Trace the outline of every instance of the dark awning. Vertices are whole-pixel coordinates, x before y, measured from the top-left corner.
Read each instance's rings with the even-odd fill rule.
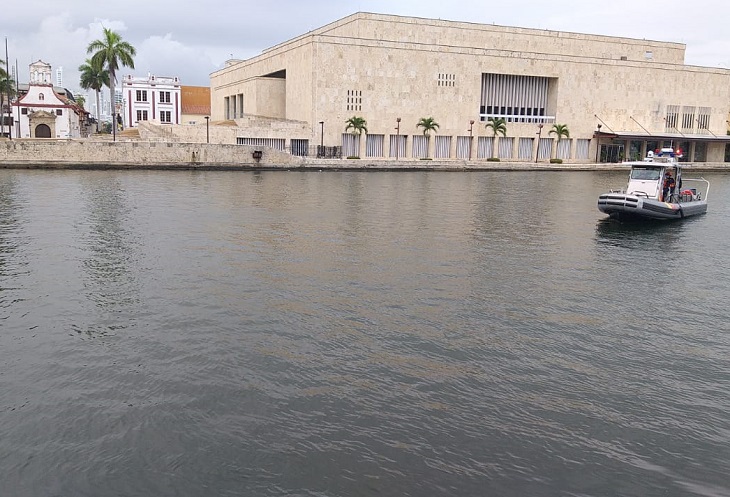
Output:
[[[654,140],[671,140],[676,142],[683,141],[721,143],[730,143],[730,135],[722,135],[718,136],[710,134],[691,134],[669,133],[658,133],[654,134],[631,132],[624,131],[616,132],[612,132],[594,131],[594,137],[597,138],[635,140],[647,141]]]

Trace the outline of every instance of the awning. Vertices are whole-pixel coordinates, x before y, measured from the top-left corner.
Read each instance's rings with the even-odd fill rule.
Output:
[[[717,136],[709,134],[691,134],[669,133],[660,133],[652,134],[623,131],[617,132],[612,132],[594,131],[594,138],[618,139],[647,141],[656,140],[671,140],[677,142],[683,141],[698,142],[723,143],[730,143],[730,135],[721,135]]]

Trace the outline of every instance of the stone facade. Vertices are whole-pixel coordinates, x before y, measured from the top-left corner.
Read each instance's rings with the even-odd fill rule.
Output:
[[[594,161],[607,146],[624,146],[625,159],[658,144],[685,145],[688,158],[720,163],[724,157],[727,114],[730,110],[730,74],[729,70],[684,65],[685,45],[676,43],[363,13],[358,13],[273,47],[246,61],[232,61],[211,75],[211,111],[213,120],[236,119],[248,114],[308,123],[308,137],[312,144],[354,146],[361,157],[393,157],[394,144],[406,137],[402,153],[408,157],[424,154],[463,159],[465,143],[476,158],[490,150],[508,160],[560,155],[569,161]],[[546,82],[545,105],[539,119],[509,119],[507,123],[507,139],[498,144],[484,124],[490,116],[511,115],[509,111],[487,112],[485,75],[503,75],[516,81],[533,77]],[[367,119],[368,135],[354,140],[345,133],[346,120],[354,115]],[[422,117],[432,117],[441,125],[436,133],[424,142],[417,124]],[[571,135],[560,147],[550,131],[553,124],[566,124]]]

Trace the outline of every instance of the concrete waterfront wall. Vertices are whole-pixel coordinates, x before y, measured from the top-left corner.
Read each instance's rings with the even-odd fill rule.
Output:
[[[266,147],[197,143],[129,141],[68,140],[15,140],[0,141],[0,167],[32,167],[36,168],[55,167],[100,168],[104,167],[171,168],[202,168],[206,167],[235,168],[297,167],[302,165],[304,159]],[[254,151],[262,151],[262,156],[258,161],[254,157]]]
[[[526,162],[510,161],[494,162],[483,160],[445,159],[423,160],[408,158],[394,159],[325,159],[310,157],[302,158],[267,147],[239,145],[195,143],[132,141],[86,140],[0,139],[0,168],[109,169],[205,169],[234,170],[279,169],[336,170],[395,170],[399,171],[432,170],[450,171],[487,170],[507,171],[512,170],[628,170],[625,164],[589,163],[574,163],[552,164],[545,160],[538,162]],[[730,171],[730,163],[698,163],[684,166],[685,170],[712,171]],[[253,159],[253,151],[262,151],[261,160]]]

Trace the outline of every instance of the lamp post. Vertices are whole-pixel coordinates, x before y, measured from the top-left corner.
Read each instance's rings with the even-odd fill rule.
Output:
[[[472,157],[473,132],[473,125],[475,121],[474,120],[470,120],[469,125],[470,123],[469,134],[470,132],[469,148],[468,152],[469,158],[470,161]]]
[[[319,123],[321,127],[321,140],[320,149],[318,153],[318,157],[323,157],[325,156],[324,145],[324,121],[319,121]]]
[[[209,133],[209,122],[210,116],[205,116],[206,124],[206,143],[210,143],[209,138],[210,138]]]
[[[399,136],[399,130],[401,119],[399,116],[396,120],[397,124],[396,129],[397,132],[396,137],[396,160],[400,159],[399,158],[399,141],[400,143]]]
[[[544,125],[542,123],[538,124],[538,131],[537,136],[538,134],[538,139],[536,153],[535,163],[539,162],[538,161],[540,148],[540,145],[541,133],[543,126]]]
[[[596,152],[596,161],[594,162],[598,163],[599,161],[600,141],[600,137],[598,134],[600,134],[602,126],[603,125],[599,124],[597,126],[597,135]]]

